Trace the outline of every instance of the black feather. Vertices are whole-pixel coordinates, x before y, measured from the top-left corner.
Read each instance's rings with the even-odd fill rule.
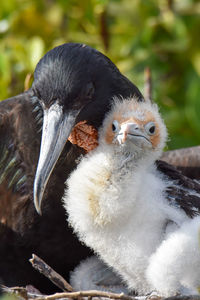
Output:
[[[200,214],[200,182],[197,181],[185,176],[184,174],[175,167],[163,161],[157,161],[157,167],[160,172],[170,181],[174,184],[168,186],[166,190],[166,194],[167,198],[171,204],[176,206],[184,210],[187,215],[192,218],[195,216]]]

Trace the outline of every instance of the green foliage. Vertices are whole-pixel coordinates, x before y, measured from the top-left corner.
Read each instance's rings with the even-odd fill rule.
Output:
[[[21,92],[24,88],[24,82],[27,74],[33,71],[40,57],[53,47],[66,42],[79,42],[88,44],[103,52],[117,65],[120,70],[142,90],[144,85],[144,69],[148,66],[152,69],[153,83],[153,97],[159,104],[168,127],[170,138],[169,149],[200,144],[200,90],[199,86],[200,64],[200,0],[133,0],[56,0],[8,0],[0,2],[0,98],[3,99]]]
[[[0,296],[0,300],[19,300],[19,298],[17,298],[17,296],[9,294],[4,294],[6,295]]]

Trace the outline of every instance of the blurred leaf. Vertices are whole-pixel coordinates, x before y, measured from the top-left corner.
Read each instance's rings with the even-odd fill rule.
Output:
[[[37,66],[36,65],[40,59],[44,54],[44,42],[40,37],[36,37],[36,36],[32,38],[29,43],[29,57],[31,69],[33,69]]]
[[[200,76],[200,53],[195,53],[192,57],[191,59],[194,67],[196,70],[199,76]]]

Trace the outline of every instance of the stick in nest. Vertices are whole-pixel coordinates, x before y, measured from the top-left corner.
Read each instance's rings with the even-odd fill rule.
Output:
[[[66,291],[67,290],[71,292],[57,293],[50,295],[40,295],[29,292],[26,288],[19,287],[15,287],[9,288],[2,285],[2,289],[6,292],[17,295],[18,297],[26,300],[30,299],[43,300],[54,300],[63,298],[72,299],[82,299],[82,297],[86,297],[90,299],[94,297],[101,297],[110,299],[131,300],[137,300],[141,299],[152,300],[200,300],[200,295],[191,295],[185,296],[179,295],[168,298],[162,298],[158,296],[154,295],[153,298],[151,295],[140,297],[133,297],[120,292],[120,294],[109,292],[95,290],[83,291],[74,291],[70,284],[60,275],[56,272],[41,259],[34,254],[30,260],[30,261],[34,268],[40,272],[44,275],[57,286],[61,289]]]
[[[80,297],[102,297],[112,299],[132,300],[137,300],[135,299],[137,298],[126,295],[123,293],[119,294],[115,293],[101,291],[95,290],[91,290],[87,291],[81,291],[73,292],[57,293],[52,295],[46,296],[37,297],[36,299],[39,300],[52,300],[56,299],[65,298],[76,299]]]
[[[45,276],[58,287],[65,292],[67,291],[72,292],[73,290],[72,286],[60,275],[55,271],[40,258],[37,255],[33,254],[32,253],[32,258],[29,260],[34,268]]]
[[[145,77],[144,81],[145,79],[144,88],[144,96],[146,100],[148,100],[152,101],[152,80],[151,71],[149,67],[147,67],[146,69],[145,67],[144,77]]]

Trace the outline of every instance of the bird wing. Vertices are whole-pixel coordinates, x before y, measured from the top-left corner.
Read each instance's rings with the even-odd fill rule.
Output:
[[[37,99],[31,96],[30,92],[26,92],[24,93],[1,102],[0,103],[0,223],[4,224],[15,231],[17,226],[16,222],[20,220],[19,216],[20,212],[25,211],[22,208],[27,201],[31,202],[33,181],[39,153],[40,141],[40,132],[42,124],[42,111]]]
[[[200,182],[197,181],[186,176],[180,171],[175,167],[163,161],[157,161],[157,167],[160,172],[169,180],[169,184],[166,190],[166,194],[167,198],[171,205],[174,205],[184,210],[187,215],[192,218],[195,216],[200,214]]]
[[[178,170],[182,171],[183,174],[191,178],[197,179],[200,180],[200,146],[195,146],[197,147],[191,147],[174,150],[164,152],[161,159],[177,167]]]
[[[44,277],[38,273],[35,273],[28,260],[32,253],[36,253],[53,267],[63,276],[67,276],[69,272],[81,260],[90,254],[90,250],[80,243],[72,231],[67,225],[65,211],[62,205],[61,201],[65,185],[65,181],[70,172],[76,165],[75,159],[82,153],[77,146],[67,143],[65,148],[58,161],[52,174],[45,192],[44,208],[42,217],[38,215],[34,207],[33,196],[33,184],[40,150],[41,132],[42,123],[43,119],[42,112],[38,99],[32,94],[32,90],[15,97],[0,102],[0,282],[4,282],[6,286],[23,286],[29,284],[37,287],[46,293],[51,293],[55,291],[55,287]]]

